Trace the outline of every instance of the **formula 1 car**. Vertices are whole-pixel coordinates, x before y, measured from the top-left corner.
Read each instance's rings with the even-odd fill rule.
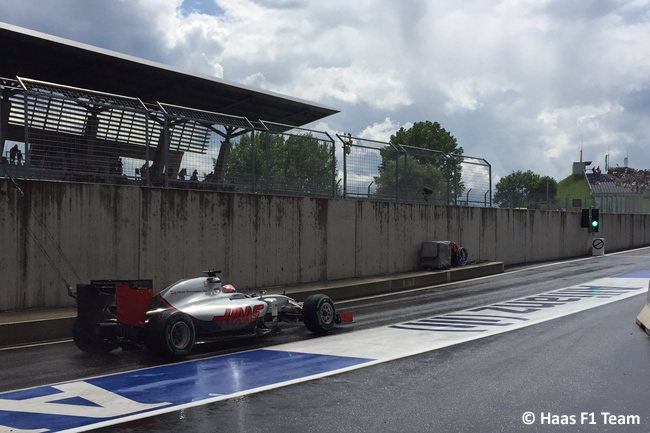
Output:
[[[353,321],[352,313],[338,313],[331,298],[322,294],[313,294],[300,303],[285,295],[247,294],[240,293],[230,284],[222,285],[221,280],[217,275],[220,271],[211,270],[203,277],[180,280],[153,297],[152,280],[94,280],[89,284],[78,284],[76,294],[78,315],[73,325],[73,339],[78,348],[85,352],[97,354],[107,353],[120,347],[125,351],[147,347],[154,352],[169,357],[181,358],[190,353],[196,341],[206,341],[223,337],[264,335],[279,330],[278,322],[303,322],[307,329],[316,334],[325,334],[337,324]]]

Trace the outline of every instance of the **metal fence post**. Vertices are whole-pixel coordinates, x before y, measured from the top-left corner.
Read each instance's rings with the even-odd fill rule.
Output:
[[[395,152],[396,157],[395,172],[395,201],[398,202],[399,200],[399,160],[400,156],[399,152]],[[406,160],[407,156],[408,155],[404,154],[405,160],[405,168],[406,166]]]
[[[489,189],[490,194],[489,195],[489,206],[491,209],[492,205],[492,183],[491,170],[491,166],[488,162],[484,160],[486,163],[488,167]]]
[[[29,102],[29,96],[26,90],[23,94],[24,102],[23,106],[24,110],[24,130],[25,160],[25,164],[29,166],[30,159],[29,146],[29,120],[30,122],[28,106]]]
[[[351,150],[351,134],[348,134],[348,142],[343,141],[343,194],[343,198],[347,198],[347,158]]]
[[[150,142],[153,136],[153,132],[150,128],[150,119],[148,113],[145,117],[145,130],[146,128],[145,137],[145,165],[146,169],[144,175],[144,183],[146,187],[150,185],[149,163],[150,157]],[[142,166],[140,172],[141,178],[143,174],[142,171]]]
[[[267,130],[266,134],[265,145],[265,156],[266,160],[265,173],[265,190],[268,192],[270,189],[270,134]]]
[[[251,130],[251,163],[252,167],[251,168],[252,182],[251,184],[253,193],[256,192],[256,171],[255,166],[256,162],[255,153],[255,130]]]
[[[169,124],[168,117],[165,113],[163,116],[164,121],[163,122],[163,137],[165,145],[164,162],[165,169],[163,177],[163,186],[166,188],[169,184],[168,180],[169,176],[169,153],[170,149],[169,136],[170,136],[169,131]]]
[[[329,137],[331,145],[331,151],[332,157],[331,161],[332,167],[332,190],[331,194],[333,198],[335,198],[337,194],[336,193],[336,160],[335,141],[326,133],[327,137]]]

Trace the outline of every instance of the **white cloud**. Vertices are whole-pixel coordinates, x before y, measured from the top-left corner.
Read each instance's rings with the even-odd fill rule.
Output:
[[[494,77],[467,78],[451,79],[442,81],[439,86],[442,92],[447,99],[444,105],[444,110],[446,114],[451,115],[464,110],[475,111],[486,105],[490,99],[494,100],[502,94],[518,90],[514,87],[510,87],[507,83],[499,84],[500,77],[496,76]]]
[[[245,84],[252,87],[256,87],[260,88],[264,87],[265,83],[266,83],[266,79],[262,73],[261,72],[257,72],[250,75],[244,78],[242,81]]]
[[[6,22],[242,83],[333,106],[342,113],[325,120],[328,130],[354,133],[384,142],[400,127],[416,121],[437,121],[457,138],[467,154],[484,158],[492,164],[494,180],[517,170],[530,170],[559,179],[566,177],[583,146],[586,159],[598,160],[601,166],[608,151],[612,160],[629,151],[630,161],[640,168],[650,168],[648,116],[650,105],[650,1],[495,0],[439,1],[412,0],[408,2],[331,0],[324,2],[297,0],[132,0],[108,1],[62,0],[55,2],[25,0],[0,4],[0,14]]]
[[[266,79],[259,82],[260,87],[281,93],[295,95],[305,99],[335,103],[345,103],[353,105],[364,104],[379,110],[393,111],[412,102],[407,93],[404,83],[397,79],[386,76],[380,77],[370,71],[354,67],[311,67],[307,65],[296,66],[293,71],[291,81],[285,84],[275,85]],[[255,72],[255,77],[261,74]]]
[[[544,156],[549,162],[553,160],[560,160],[567,154],[575,153],[577,149],[582,149],[586,159],[592,158],[601,151],[603,155],[609,153],[611,157],[617,156],[626,144],[631,144],[632,138],[629,134],[616,128],[617,120],[625,110],[619,104],[604,104],[599,106],[583,106],[561,107],[540,113],[539,119],[545,132],[543,147],[544,151]]]
[[[382,123],[375,123],[367,127],[359,134],[359,138],[367,139],[382,142],[387,142],[390,140],[390,136],[396,132],[403,126],[407,129],[412,125],[410,124],[405,126],[397,123],[393,121],[387,116]]]

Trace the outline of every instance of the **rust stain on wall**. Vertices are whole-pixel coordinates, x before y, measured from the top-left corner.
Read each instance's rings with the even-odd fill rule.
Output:
[[[322,282],[327,280],[328,259],[327,255],[328,249],[328,226],[329,200],[321,199],[316,199],[317,217],[317,228],[320,234],[320,254],[319,263],[320,269],[319,274],[319,278]]]

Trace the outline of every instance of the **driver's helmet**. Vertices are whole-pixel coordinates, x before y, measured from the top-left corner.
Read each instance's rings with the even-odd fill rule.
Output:
[[[229,284],[224,284],[221,289],[223,293],[236,293],[237,291],[236,289],[233,285]]]

